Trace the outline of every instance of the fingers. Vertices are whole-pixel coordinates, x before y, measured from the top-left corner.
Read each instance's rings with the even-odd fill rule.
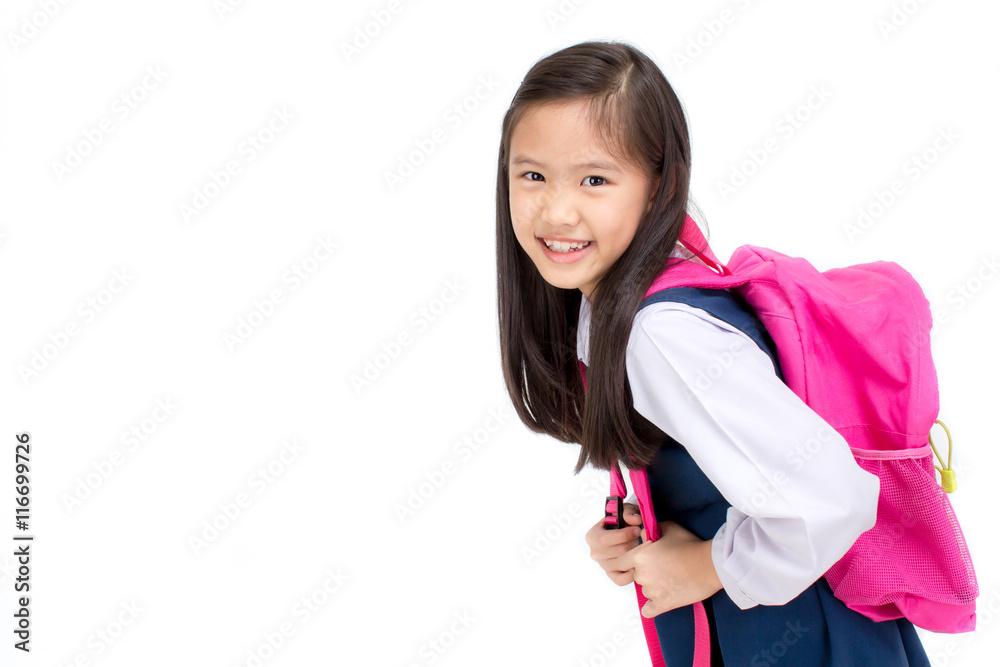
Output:
[[[640,528],[634,526],[627,526],[629,527],[604,531],[607,533],[600,541],[601,546],[608,548],[625,545],[627,550],[639,544],[638,540]]]
[[[608,535],[605,536],[603,543],[608,546],[618,544],[627,540],[632,540],[639,535],[633,527],[640,525],[642,520],[637,506],[630,504],[625,504],[623,510],[623,517],[628,525],[628,527],[619,529],[610,529],[605,531]],[[603,524],[603,519],[599,523]]]
[[[632,539],[630,541],[605,548],[603,552],[605,559],[609,559],[618,558],[623,556],[634,548],[638,547],[640,543],[638,539]],[[627,568],[619,568],[622,569],[629,569]]]
[[[626,585],[634,581],[634,569],[631,569],[625,572],[617,571],[607,572],[610,579],[615,583],[620,586]]]
[[[615,558],[614,562],[610,564],[613,569],[619,571],[633,571],[634,574],[635,565],[634,558],[636,554],[636,550],[634,548],[626,551]],[[636,540],[636,546],[638,546],[638,540]]]
[[[639,542],[637,538],[626,542],[608,546],[591,546],[591,558],[599,562],[607,570],[613,565],[612,561],[623,556],[633,549],[639,546]],[[629,568],[614,568],[622,570]]]
[[[593,525],[587,532],[585,536],[586,542],[593,547],[597,544],[597,539],[600,535],[599,531],[603,532],[604,530],[603,526],[604,522],[603,519]]]
[[[593,548],[610,547],[635,540],[639,535],[637,527],[631,525],[621,529],[615,528],[606,529],[603,517],[589,529],[585,537],[588,544]]]
[[[625,542],[609,546],[590,544],[590,557],[597,562],[604,571],[609,574],[616,572],[625,572],[632,568],[631,564],[622,562],[629,552],[639,546],[639,540],[635,538]],[[622,533],[632,529],[630,528],[606,532]]]
[[[613,581],[620,585],[624,585],[634,581],[634,568],[629,560],[623,560],[630,551],[641,545],[639,540],[641,516],[636,505],[626,504],[623,509],[623,516],[629,525],[624,528],[605,528],[605,521],[603,517],[588,529],[585,538],[590,550],[590,557],[597,562]]]
[[[642,521],[641,515],[638,507],[632,504],[626,504],[623,513],[623,515],[627,523],[631,525],[640,525]]]
[[[613,535],[614,533],[629,532],[623,529],[605,529],[605,518],[601,518],[588,530],[586,538],[589,543],[595,543],[600,542],[606,544],[615,544],[621,540],[617,538],[613,539],[609,542],[603,542],[608,537],[600,538],[601,534]],[[623,511],[623,517],[629,526],[641,526],[642,522],[641,515],[637,506],[632,504],[625,504]]]

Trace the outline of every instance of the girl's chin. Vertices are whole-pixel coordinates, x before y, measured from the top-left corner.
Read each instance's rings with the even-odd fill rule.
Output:
[[[546,282],[554,287],[565,289],[579,289],[584,286],[585,281],[581,278],[571,278],[557,271],[540,271],[541,275]]]

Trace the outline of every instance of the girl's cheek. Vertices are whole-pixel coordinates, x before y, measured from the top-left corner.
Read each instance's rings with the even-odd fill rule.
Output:
[[[531,226],[529,221],[521,215],[512,211],[512,225],[515,235],[522,244],[527,236],[531,234],[530,230]]]
[[[515,187],[511,189],[510,200],[511,210],[512,216],[516,215],[523,220],[528,220],[533,219],[535,214],[539,208],[537,199],[537,195],[521,192]]]
[[[512,202],[511,213],[515,227],[529,225],[534,218],[534,213],[538,209],[529,199],[525,199]]]

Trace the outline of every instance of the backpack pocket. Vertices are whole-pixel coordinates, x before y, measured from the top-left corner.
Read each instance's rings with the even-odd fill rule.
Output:
[[[865,470],[878,476],[880,483],[876,525],[862,535],[839,561],[824,574],[837,598],[853,609],[878,620],[888,620],[905,617],[921,627],[939,632],[964,632],[975,628],[975,600],[978,595],[978,585],[965,539],[946,493],[937,482],[930,444],[914,449],[883,451],[850,448],[857,462]]]

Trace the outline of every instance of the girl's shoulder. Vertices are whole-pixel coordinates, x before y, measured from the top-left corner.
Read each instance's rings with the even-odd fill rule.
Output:
[[[640,334],[661,339],[698,337],[707,333],[723,332],[730,335],[749,339],[746,333],[732,323],[713,314],[704,307],[681,301],[655,301],[640,308],[633,319],[632,330],[633,336]],[[728,294],[730,290],[717,290]]]
[[[644,306],[635,315],[627,344],[626,357],[634,360],[664,358],[673,366],[701,368],[721,358],[743,357],[742,361],[758,366],[761,371],[774,374],[773,361],[746,332],[728,321],[714,315],[704,308],[688,303],[673,301],[658,301]]]

